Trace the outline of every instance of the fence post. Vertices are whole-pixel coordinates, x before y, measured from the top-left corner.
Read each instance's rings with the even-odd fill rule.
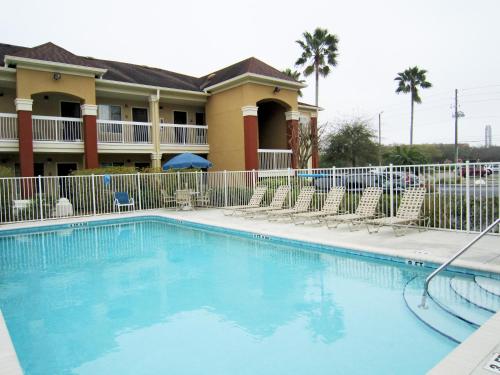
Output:
[[[292,203],[291,204],[292,196],[291,178],[291,168],[288,168],[287,171],[287,183],[289,187],[288,202],[288,207],[291,207]]]
[[[469,170],[470,166],[469,165],[469,161],[467,160],[465,164],[466,165],[465,174],[466,194],[466,231],[470,233],[470,184],[469,186],[470,180],[470,175]]]
[[[390,212],[390,217],[393,217],[394,215],[394,190],[393,171],[393,165],[394,164],[390,163],[389,168],[389,176],[390,196],[390,207],[389,214]]]
[[[42,176],[38,175],[38,196],[39,202],[40,216],[40,220],[42,221],[44,220],[43,213],[43,209],[42,194],[41,177]]]
[[[227,177],[227,170],[224,170],[224,205],[226,208],[228,205],[228,194]]]
[[[253,190],[255,190],[256,186],[256,173],[255,169],[252,169],[252,182]]]
[[[96,202],[95,185],[95,178],[94,174],[91,175],[92,181],[91,180],[92,189],[92,193],[93,215],[96,216]]]
[[[177,190],[181,189],[180,188],[180,172],[178,171],[176,172],[177,176]]]
[[[332,166],[332,187],[335,187],[336,185],[336,167],[334,166]]]
[[[138,172],[137,175],[137,184],[138,196],[138,200],[139,210],[142,210],[142,201],[141,194],[140,177],[140,172]]]

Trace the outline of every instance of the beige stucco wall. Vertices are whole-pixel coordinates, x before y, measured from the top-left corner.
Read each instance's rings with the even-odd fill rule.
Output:
[[[15,113],[16,111],[15,103],[14,101],[16,97],[16,93],[14,89],[6,89],[0,88],[0,94],[4,94],[0,97],[0,112],[5,113]]]
[[[33,105],[32,110],[33,115],[54,116],[61,116],[61,101],[72,102],[76,102],[81,104],[81,100],[78,98],[73,96],[57,93],[45,93],[41,94],[36,94],[32,96],[33,101]]]
[[[210,145],[210,150],[209,159],[214,165],[213,170],[244,170],[245,166],[244,143],[243,120],[241,108],[244,106],[256,106],[259,101],[264,100],[273,100],[281,102],[287,109],[297,111],[298,107],[297,98],[297,91],[293,90],[283,89],[278,93],[273,93],[275,87],[251,83],[247,83],[212,95],[208,99],[206,106],[206,116],[208,128],[208,141]]]
[[[204,106],[190,106],[167,103],[160,102],[159,106],[161,107],[159,110],[160,115],[160,119],[163,119],[164,123],[173,123],[174,118],[173,117],[173,111],[183,111],[187,112],[188,124],[192,125],[196,125],[196,112],[201,112],[201,113],[205,112]]]
[[[85,104],[95,104],[96,99],[95,90],[95,78],[76,75],[71,75],[64,73],[61,74],[61,79],[57,81],[53,79],[53,72],[39,71],[21,68],[17,68],[16,73],[17,97],[29,99],[33,94],[42,93],[48,93],[53,92],[69,94],[82,99]]]

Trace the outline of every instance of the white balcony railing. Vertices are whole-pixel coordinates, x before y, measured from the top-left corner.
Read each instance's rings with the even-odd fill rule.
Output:
[[[134,122],[124,121],[102,120],[97,120],[98,132],[98,143],[109,143],[113,144],[117,143],[132,144],[148,144],[152,143],[151,130],[151,123],[147,122]]]
[[[18,114],[11,113],[0,113],[0,141],[18,140],[17,115]]]
[[[278,149],[258,149],[259,167],[260,170],[275,170],[291,168],[292,150]]]
[[[161,124],[160,129],[160,144],[176,144],[199,145],[207,145],[207,135],[208,127],[200,125],[188,125],[166,124]]]
[[[34,115],[32,116],[33,134],[33,140],[36,141],[70,142],[81,142],[83,138],[82,126],[83,122],[82,118],[57,117]]]

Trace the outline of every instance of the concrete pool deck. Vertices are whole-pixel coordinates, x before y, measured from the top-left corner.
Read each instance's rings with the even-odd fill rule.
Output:
[[[4,230],[74,223],[85,221],[97,221],[148,216],[160,216],[179,220],[249,232],[262,235],[279,237],[350,249],[419,262],[441,264],[474,238],[477,234],[430,230],[422,233],[411,228],[405,236],[396,237],[391,228],[382,228],[379,233],[369,235],[365,227],[351,233],[346,225],[330,230],[323,226],[297,226],[291,223],[271,222],[223,215],[223,211],[219,209],[201,209],[193,211],[156,210],[91,217],[50,220],[45,221],[7,224],[0,227],[0,235]],[[483,369],[484,365],[494,353],[500,352],[500,311],[490,319],[437,365],[430,373],[434,375],[447,374],[488,374],[493,372]],[[490,235],[484,237],[466,253],[452,264],[456,267],[461,267],[500,275],[500,235]],[[0,324],[0,373],[7,375],[22,374],[6,328]]]

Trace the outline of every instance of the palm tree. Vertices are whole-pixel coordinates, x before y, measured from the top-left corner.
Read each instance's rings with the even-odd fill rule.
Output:
[[[283,73],[289,77],[300,83],[304,83],[306,81],[303,79],[301,79],[301,73],[296,70],[293,70],[289,68],[286,69],[281,72]],[[298,90],[298,93],[299,97],[302,97],[302,93],[301,90]]]
[[[337,36],[329,33],[327,29],[316,28],[312,34],[308,32],[303,32],[303,39],[295,41],[302,47],[302,52],[301,56],[296,62],[296,66],[305,66],[304,71],[304,76],[308,76],[315,72],[315,104],[318,108],[319,82],[319,76],[326,77],[331,72],[331,67],[335,67],[337,64],[337,48],[338,40]]]
[[[427,71],[423,69],[420,69],[416,66],[408,68],[404,71],[399,73],[395,80],[398,81],[398,86],[395,92],[398,94],[403,93],[411,93],[411,114],[410,137],[410,146],[414,145],[413,144],[413,134],[414,112],[414,103],[420,104],[422,101],[419,95],[419,88],[425,89],[432,87],[431,83],[427,81],[426,75]]]

